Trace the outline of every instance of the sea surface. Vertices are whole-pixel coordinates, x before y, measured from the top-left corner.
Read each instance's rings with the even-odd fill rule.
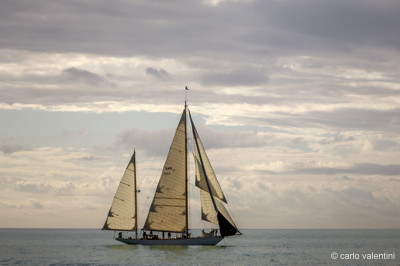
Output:
[[[0,229],[0,265],[400,265],[400,229],[377,230],[351,229],[312,229],[308,230],[298,229],[291,230],[263,229],[242,230],[242,236],[228,238],[216,246],[131,246],[120,243],[113,239],[114,233],[97,229]]]

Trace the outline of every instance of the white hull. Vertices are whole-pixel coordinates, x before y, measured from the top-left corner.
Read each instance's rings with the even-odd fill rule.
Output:
[[[219,243],[223,238],[222,236],[215,236],[211,237],[206,237],[188,238],[166,239],[159,239],[155,240],[145,239],[132,239],[116,238],[116,240],[126,244],[133,245],[215,245]]]

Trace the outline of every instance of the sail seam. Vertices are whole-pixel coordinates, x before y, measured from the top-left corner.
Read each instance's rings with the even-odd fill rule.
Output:
[[[179,150],[171,147],[170,150],[173,150],[178,152],[182,152],[182,150]]]

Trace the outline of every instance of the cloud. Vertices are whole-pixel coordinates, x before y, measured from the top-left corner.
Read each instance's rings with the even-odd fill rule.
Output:
[[[389,128],[396,132],[400,130],[396,122],[400,114],[400,109],[384,110],[358,109],[349,109],[345,108],[326,112],[321,112],[313,111],[307,114],[296,116],[299,118],[297,126],[315,125],[314,126],[319,124],[325,126],[342,129],[355,130],[361,129],[364,130],[379,130],[382,128]]]
[[[201,80],[202,84],[206,85],[210,85],[237,86],[254,86],[259,85],[266,84],[268,80],[266,73],[264,73],[262,69],[258,69],[251,67],[246,67],[248,68],[237,69],[221,72],[211,72],[203,74]]]
[[[333,137],[325,138],[319,141],[320,144],[331,144],[347,142],[351,142],[356,140],[355,136],[345,136],[341,134],[338,134]]]
[[[24,147],[21,145],[15,143],[12,138],[0,138],[0,151],[4,153],[12,153],[24,150],[27,147]]]
[[[83,82],[92,85],[99,85],[103,80],[100,76],[96,74],[86,70],[73,67],[62,70],[64,71],[63,72],[63,73],[66,78],[69,82]]]
[[[12,204],[5,202],[0,201],[0,206],[13,209],[43,209],[44,205],[38,201],[33,199],[29,199],[24,202],[17,204]]]
[[[90,161],[99,160],[100,158],[93,155],[85,155],[87,156],[83,156],[75,159],[75,160],[82,161]]]
[[[236,130],[224,131],[220,130],[220,131],[215,130],[202,126],[197,126],[197,130],[199,134],[201,139],[207,149],[218,149],[230,147],[231,148],[261,147],[271,145],[271,135],[258,134],[256,131],[234,131]]]
[[[330,55],[334,53],[350,53],[360,47],[370,47],[381,45],[390,48],[398,48],[398,37],[393,32],[399,23],[397,12],[400,8],[397,1],[388,1],[377,3],[373,1],[355,1],[322,3],[314,0],[300,2],[288,1],[277,3],[266,1],[225,1],[216,6],[211,6],[201,1],[190,2],[172,1],[167,4],[161,1],[152,3],[117,1],[111,7],[106,1],[94,2],[85,2],[73,1],[68,3],[43,1],[35,5],[27,2],[12,3],[8,2],[2,3],[2,25],[8,25],[0,32],[3,37],[2,47],[41,51],[97,53],[117,55],[133,55],[137,54],[151,56],[167,55],[171,57],[194,54],[202,56],[206,55],[226,58],[229,54],[236,58],[244,55],[269,56],[294,53],[307,54],[311,52]]]
[[[373,141],[373,146],[374,150],[382,152],[389,151],[399,151],[400,149],[400,145],[397,141],[388,139],[378,139]]]
[[[37,209],[42,209],[44,207],[40,202],[33,200],[28,200],[28,204],[34,208]]]
[[[116,145],[121,146],[130,151],[133,151],[133,149],[139,149],[143,150],[148,154],[155,155],[166,154],[168,148],[165,142],[172,141],[173,133],[174,135],[173,129],[163,129],[156,131],[152,131],[144,130],[136,128],[127,128],[119,132],[115,141]],[[160,151],[161,147],[164,150]]]
[[[256,131],[220,131],[211,129],[200,125],[197,129],[204,144],[207,150],[215,149],[234,148],[244,148],[259,147],[275,145],[272,141],[277,138],[271,135],[258,134]],[[134,148],[145,150],[149,154],[154,154],[154,152],[158,152],[160,154],[165,154],[167,150],[175,132],[175,128],[156,130],[152,131],[148,130],[144,130],[137,128],[127,128],[120,131],[117,136],[115,142],[116,146],[121,146],[130,151]],[[189,137],[191,139],[191,130],[188,131]]]
[[[397,164],[393,165],[382,165],[367,163],[361,164],[356,164],[349,168],[308,168],[300,169],[296,170],[297,173],[306,174],[316,174],[314,175],[323,174],[335,175],[338,174],[351,174],[368,175],[395,176],[399,175],[400,171],[400,165]]]
[[[20,181],[15,184],[15,188],[17,191],[26,192],[37,193],[41,193],[50,191],[50,190],[54,188],[50,185],[48,184],[38,183],[40,184],[26,182],[24,181]]]
[[[302,176],[301,180],[296,181],[296,177],[282,175],[273,177],[252,176],[242,183],[240,189],[234,193],[229,193],[228,202],[236,202],[236,206],[230,205],[233,210],[243,215],[240,221],[243,227],[253,227],[257,224],[268,223],[271,228],[281,228],[282,223],[289,224],[289,227],[312,228],[336,228],[370,228],[372,224],[388,225],[393,223],[398,215],[398,196],[393,197],[395,188],[388,191],[384,185],[386,178],[372,177],[367,180],[354,179],[343,182],[342,178]],[[246,191],[246,194],[253,196],[240,197],[240,191]],[[231,189],[228,183],[222,182],[223,187]],[[258,215],[261,209],[264,215]]]
[[[87,210],[85,218],[70,224],[92,222],[103,219],[126,163],[134,147],[138,151],[142,176],[158,176],[176,125],[171,118],[179,117],[183,107],[185,86],[189,87],[187,99],[205,147],[236,217],[250,227],[392,227],[398,224],[399,195],[399,125],[400,67],[398,63],[400,11],[399,1],[391,0],[379,1],[262,1],[133,1],[115,0],[111,6],[108,1],[16,1],[0,2],[0,116],[4,130],[0,134],[0,177],[4,185],[0,189],[4,198],[0,211],[2,224],[13,225],[15,220],[23,221],[18,207],[31,206],[23,210],[34,218],[30,223],[40,226],[46,209],[48,225],[75,221],[70,214],[77,210]],[[142,181],[142,190],[154,191],[156,179]],[[36,202],[20,202],[20,198],[33,197]],[[15,211],[10,216],[8,206],[14,206]],[[89,112],[88,120],[80,118]]]
[[[257,1],[253,4],[255,13],[255,20],[263,25],[267,26],[257,30],[248,36],[249,40],[258,44],[265,43],[269,43],[273,45],[282,45],[281,49],[276,49],[280,52],[284,50],[297,50],[307,54],[312,48],[318,53],[328,52],[330,54],[339,52],[344,53],[356,50],[356,47],[363,47],[374,46],[378,44],[397,49],[399,44],[398,38],[391,35],[394,23],[398,23],[399,19],[393,14],[400,9],[399,4],[394,1],[387,1],[378,4],[373,1],[366,1],[361,4],[359,1],[348,1],[346,2],[334,1],[327,3],[312,0],[303,2],[289,1],[281,2],[277,4],[273,2]]]
[[[317,175],[315,176],[322,175],[359,175],[364,176],[369,175],[376,176],[374,175],[383,176],[398,176],[400,172],[400,165],[396,164],[383,165],[371,163],[358,163],[352,164],[339,161],[337,162],[311,161],[299,161],[294,162],[282,161],[272,161],[258,164],[254,164],[248,167],[248,170],[253,170],[265,172],[271,174],[284,174]],[[341,176],[345,180],[350,180],[351,178],[347,176]]]
[[[170,75],[169,74],[167,71],[161,68],[158,70],[154,68],[150,67],[149,67],[147,68],[146,69],[146,74],[150,76],[157,78],[155,79],[163,80],[168,79]]]

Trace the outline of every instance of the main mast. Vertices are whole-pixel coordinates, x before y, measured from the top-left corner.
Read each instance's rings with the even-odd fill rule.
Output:
[[[185,127],[185,183],[186,205],[186,229],[186,235],[188,238],[189,228],[189,209],[188,211],[189,202],[188,197],[189,199],[188,190],[188,181],[189,183],[188,176],[188,153],[187,140],[188,142],[187,133],[187,117],[186,113],[187,107],[187,102],[185,98],[185,107],[184,111],[185,115],[184,121]],[[187,91],[187,86],[186,89]]]

